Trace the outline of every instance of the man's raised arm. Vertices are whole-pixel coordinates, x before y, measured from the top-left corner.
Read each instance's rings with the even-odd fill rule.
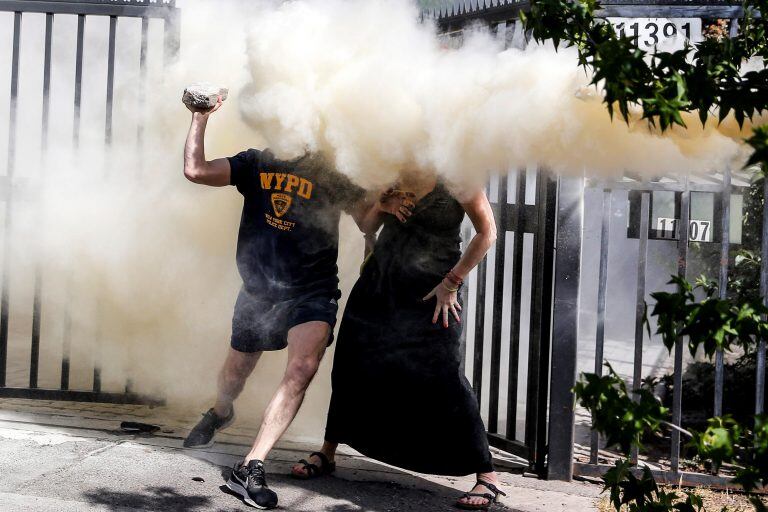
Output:
[[[220,96],[217,105],[208,110],[204,111],[187,106],[192,113],[192,120],[185,145],[184,156],[184,174],[186,178],[195,183],[219,187],[229,185],[231,171],[229,161],[225,158],[207,161],[205,157],[204,141],[205,131],[209,116],[221,107],[222,101]]]

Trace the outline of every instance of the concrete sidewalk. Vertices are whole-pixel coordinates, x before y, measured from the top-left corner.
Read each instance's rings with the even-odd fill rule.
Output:
[[[254,510],[221,489],[230,468],[247,450],[246,444],[225,436],[210,449],[190,451],[181,449],[181,440],[187,432],[162,408],[151,410],[139,407],[46,403],[18,400],[0,400],[0,511],[80,511],[87,510],[208,511]],[[291,464],[308,454],[311,447],[284,443],[272,455],[267,464],[270,485],[280,496],[280,510],[345,512],[432,511],[455,510],[452,505],[458,495],[472,486],[473,479],[436,477],[414,474],[381,464],[351,452],[339,457],[335,476],[306,482],[287,477]],[[501,475],[502,489],[509,495],[493,510],[527,512],[594,511],[600,486],[583,483],[568,484],[543,481],[504,471]],[[118,414],[121,420],[148,421],[162,426],[164,431],[152,436],[125,434],[119,430]],[[511,460],[500,459],[500,466],[511,467]]]

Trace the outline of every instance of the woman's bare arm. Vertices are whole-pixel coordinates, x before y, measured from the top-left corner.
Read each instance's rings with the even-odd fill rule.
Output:
[[[459,322],[461,307],[458,301],[458,284],[451,280],[457,278],[463,281],[471,271],[485,256],[487,252],[496,240],[496,227],[491,206],[484,192],[480,190],[467,201],[461,204],[474,226],[477,233],[470,242],[459,261],[452,270],[452,279],[445,277],[424,299],[436,298],[435,309],[431,323],[437,323],[438,318],[442,317],[442,324],[444,328],[449,328],[449,313]]]
[[[486,195],[482,190],[472,196],[467,202],[463,202],[462,205],[476,231],[476,235],[471,240],[459,261],[452,270],[462,280],[480,263],[490,248],[495,243],[497,236],[496,225],[491,207]]]

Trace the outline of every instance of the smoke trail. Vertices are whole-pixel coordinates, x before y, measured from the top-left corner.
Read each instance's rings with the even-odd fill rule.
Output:
[[[688,130],[676,129],[663,136],[650,132],[643,120],[626,125],[618,120],[611,122],[596,90],[587,88],[588,78],[577,65],[575,51],[534,46],[504,51],[493,37],[480,29],[468,34],[461,49],[447,50],[436,40],[432,24],[419,24],[417,10],[408,0],[296,0],[264,13],[253,22],[248,50],[252,85],[242,99],[243,112],[257,130],[283,155],[296,155],[306,147],[334,154],[338,167],[367,185],[381,185],[391,181],[402,167],[415,165],[459,182],[485,180],[487,173],[536,163],[559,173],[609,175],[630,172],[652,175],[670,173],[711,171],[739,165],[743,159],[737,141],[710,122],[704,129],[691,116]]]

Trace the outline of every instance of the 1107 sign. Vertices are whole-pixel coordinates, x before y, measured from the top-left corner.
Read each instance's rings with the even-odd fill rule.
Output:
[[[695,220],[691,220],[689,227],[689,241],[696,242],[712,242],[711,224],[710,221]],[[658,237],[664,239],[675,239],[679,238],[678,229],[679,219],[658,217],[657,222],[656,231]]]
[[[682,49],[686,41],[693,43],[699,42],[703,39],[701,18],[611,18],[607,20],[612,24],[617,34],[635,39],[640,48],[646,50],[656,48],[670,51]]]

